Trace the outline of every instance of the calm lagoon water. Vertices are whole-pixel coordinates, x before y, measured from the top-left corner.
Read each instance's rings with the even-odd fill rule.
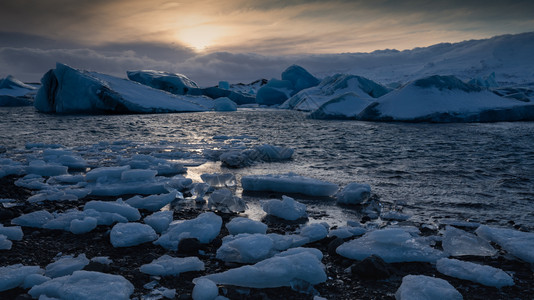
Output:
[[[274,174],[291,172],[336,183],[343,186],[351,182],[369,183],[380,200],[383,210],[402,208],[402,212],[413,215],[412,220],[420,222],[433,222],[445,219],[456,220],[468,220],[495,225],[510,226],[512,221],[530,230],[534,229],[534,122],[475,124],[412,124],[309,120],[304,113],[278,110],[248,110],[226,113],[201,113],[137,115],[61,116],[36,113],[33,107],[0,108],[0,144],[10,149],[24,148],[26,143],[60,144],[69,147],[92,145],[96,143],[126,140],[152,145],[165,141],[190,145],[190,150],[217,149],[222,141],[234,141],[241,148],[265,143],[290,147],[296,150],[292,161],[281,163],[265,163],[238,170],[221,169],[219,163],[209,163],[190,169],[190,176],[194,178],[201,172],[234,172],[239,177],[250,174]],[[327,214],[323,219],[333,223],[343,224],[345,220],[361,218],[360,210],[337,206],[333,200],[302,199],[316,215]],[[251,205],[251,215],[258,211],[257,201],[261,196],[244,196]]]

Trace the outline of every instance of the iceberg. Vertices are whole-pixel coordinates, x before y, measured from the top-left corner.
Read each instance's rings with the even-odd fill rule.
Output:
[[[339,246],[335,251],[340,255],[351,259],[362,260],[369,256],[374,255],[380,256],[384,261],[389,263],[396,262],[412,262],[416,261],[423,262],[434,262],[445,255],[442,252],[432,248],[429,246],[421,243],[411,236],[410,233],[400,228],[390,228],[369,232],[361,237],[345,243]]]
[[[322,106],[331,101],[341,98],[337,101],[350,103],[352,97],[358,103],[362,103],[367,101],[371,101],[388,93],[389,89],[371,80],[360,76],[348,74],[335,74],[335,75],[327,77],[317,86],[303,90],[290,98],[279,107],[285,109],[290,109],[313,112],[317,110]],[[332,108],[337,108],[336,101],[331,103]],[[343,95],[347,95],[347,101],[342,101]]]
[[[20,226],[16,226],[6,227],[2,224],[0,224],[0,235],[4,235],[7,239],[12,240],[18,241],[22,240],[22,239],[24,235],[21,227]]]
[[[178,95],[185,95],[189,93],[193,90],[198,90],[199,88],[196,83],[183,74],[159,71],[147,70],[139,70],[137,71],[127,71],[127,75],[129,79],[151,87],[156,89],[161,90]]]
[[[185,258],[172,257],[168,255],[164,255],[152,261],[151,263],[142,265],[140,268],[140,272],[154,276],[177,276],[181,273],[193,271],[204,271],[204,264],[199,258],[195,257],[183,257]]]
[[[283,193],[298,193],[311,196],[326,197],[334,195],[338,190],[339,187],[335,184],[307,177],[302,176],[292,173],[276,175],[255,175],[243,176],[241,180],[242,186],[245,191],[265,191]]]
[[[34,103],[35,108],[41,112],[54,113],[154,113],[177,112],[194,112],[211,110],[213,106],[212,100],[201,96],[187,96],[170,94],[132,81],[94,72],[78,70],[58,62],[55,69],[48,71],[41,80],[42,86],[38,91]]]
[[[89,210],[94,210],[98,212],[109,213],[113,213],[118,214],[124,217],[129,221],[135,221],[140,220],[141,216],[138,210],[120,199],[117,199],[117,201],[107,201],[93,200],[86,203],[84,207],[84,211]]]
[[[303,68],[296,65],[292,65],[282,72],[282,80],[272,79],[259,89],[256,96],[256,102],[261,105],[274,105],[281,104],[289,98],[300,91],[317,85],[320,81]]]
[[[333,120],[331,119],[346,120],[355,119],[372,101],[368,99],[361,98],[356,94],[352,92],[349,92],[336,97],[330,100],[323,104],[317,109],[308,116],[313,119],[322,119]]]
[[[222,97],[214,100],[214,110],[217,111],[237,111],[237,104],[233,101],[230,99],[226,97]]]
[[[534,233],[524,232],[511,229],[490,227],[485,225],[482,225],[474,232],[479,236],[485,239],[496,243],[509,253],[514,256],[522,260],[530,263],[534,263]]]
[[[0,80],[0,107],[28,106],[33,105],[33,98],[35,93],[37,89],[33,86],[24,83],[17,79],[11,75],[9,75],[5,78]]]
[[[474,263],[462,261],[455,259],[442,258],[436,262],[436,267],[439,272],[448,276],[475,282],[488,286],[493,286],[499,288],[506,286],[510,286],[514,285],[513,279],[507,273],[500,269],[489,266],[481,265]]]
[[[368,106],[358,115],[357,119],[371,121],[395,121],[418,122],[483,122],[516,121],[534,120],[534,104],[501,97],[489,91],[473,85],[465,83],[454,76],[443,76],[435,75],[414,81],[399,89],[389,93]]]
[[[32,287],[28,293],[34,298],[44,299],[45,297],[68,300],[87,299],[116,300],[128,300],[134,290],[134,286],[122,276],[90,271],[75,271],[72,275],[55,278],[38,285]]]
[[[438,299],[461,300],[463,299],[462,295],[448,282],[443,279],[421,275],[408,275],[403,277],[401,285],[395,295],[395,300],[411,300],[415,299],[420,300],[433,300]]]
[[[232,187],[236,185],[236,181],[235,177],[236,176],[231,173],[214,173],[212,174],[207,173],[200,175],[201,179],[206,183],[213,187],[219,188],[222,187]]]
[[[10,250],[12,246],[12,242],[7,238],[8,237],[0,233],[0,250]]]
[[[322,254],[311,251],[296,251],[288,253],[283,252],[276,256],[264,260],[253,265],[244,266],[228,270],[224,272],[207,275],[193,280],[194,284],[201,278],[206,278],[218,284],[233,285],[242,287],[259,288],[271,288],[301,284],[304,282],[310,285],[318,284],[326,281],[327,279],[324,266],[321,262]]]
[[[52,214],[46,210],[41,210],[25,214],[11,220],[11,223],[17,225],[29,227],[40,228],[55,217]]]

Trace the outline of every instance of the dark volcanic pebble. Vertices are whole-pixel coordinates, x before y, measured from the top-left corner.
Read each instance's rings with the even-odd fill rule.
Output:
[[[371,280],[384,279],[388,278],[390,275],[390,268],[388,264],[380,257],[375,255],[371,255],[363,260],[354,264],[351,268],[352,274],[357,276],[362,279],[367,279]]]

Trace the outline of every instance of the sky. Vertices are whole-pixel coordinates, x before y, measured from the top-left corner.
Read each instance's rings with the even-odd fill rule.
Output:
[[[265,78],[272,74],[275,68],[297,57],[341,53],[368,52],[381,49],[410,49],[439,43],[488,38],[493,36],[534,31],[534,0],[505,1],[452,0],[446,1],[424,0],[376,0],[372,1],[354,0],[323,1],[305,0],[236,0],[222,1],[200,0],[194,1],[138,0],[1,0],[0,5],[0,77],[12,74],[25,81],[36,81],[58,61],[79,68],[89,69],[124,77],[125,70],[142,69],[155,69],[183,73],[201,84],[210,84],[218,78],[245,79],[262,75],[260,70],[265,70]]]

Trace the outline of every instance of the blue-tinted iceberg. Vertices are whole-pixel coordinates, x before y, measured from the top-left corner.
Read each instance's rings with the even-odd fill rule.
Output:
[[[129,79],[154,88],[157,89],[166,91],[173,94],[179,95],[183,95],[187,94],[192,90],[198,90],[199,88],[197,84],[186,76],[182,74],[168,72],[148,70],[139,70],[137,71],[128,71],[127,75]]]
[[[502,270],[500,269],[489,266],[476,264],[471,262],[462,261],[454,259],[443,258],[437,261],[436,266],[437,270],[441,273],[449,276],[472,281],[488,286],[493,286],[499,288],[506,286],[511,286],[515,284],[512,277]]]
[[[272,79],[258,90],[256,97],[256,103],[263,105],[276,105],[281,104],[289,98],[302,90],[318,85],[320,81],[303,68],[296,65],[289,66],[282,74],[282,80]]]
[[[176,112],[191,112],[211,110],[214,105],[210,99],[199,96],[184,96],[171,94],[128,80],[94,72],[78,70],[63,64],[58,63],[55,69],[48,71],[41,80],[42,85],[37,94],[34,105],[40,112],[55,113],[153,113]]]
[[[33,104],[33,98],[35,94],[37,89],[33,86],[24,83],[17,79],[11,75],[10,75],[5,78],[0,80],[0,107],[23,106],[28,106]]]
[[[534,120],[534,104],[501,97],[489,91],[474,85],[468,84],[453,76],[441,76],[436,75],[417,80],[380,98],[374,103],[368,106],[357,118],[361,120],[380,121],[434,122],[486,122],[509,121]]]

